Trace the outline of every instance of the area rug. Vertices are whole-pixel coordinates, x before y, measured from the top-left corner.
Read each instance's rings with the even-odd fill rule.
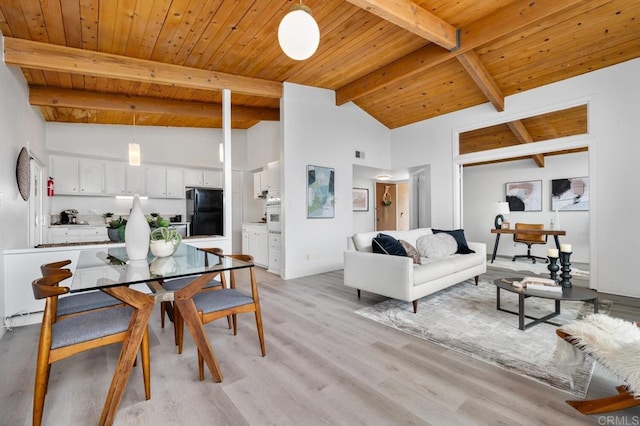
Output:
[[[516,260],[514,263],[511,259],[504,259],[496,258],[493,263],[487,263],[487,266],[496,268],[505,269],[516,271],[526,271],[545,276],[550,275],[546,263],[536,263],[534,264],[530,261],[520,261]],[[572,277],[580,278],[581,277],[588,278],[590,274],[589,270],[584,270],[571,266],[571,273]]]
[[[556,326],[544,323],[538,324],[522,332],[518,327],[518,316],[496,310],[496,287],[492,282],[482,279],[477,287],[471,279],[419,300],[418,314],[414,314],[411,303],[390,299],[373,306],[355,311],[359,315],[504,369],[570,393],[584,399],[588,389],[594,364],[590,357],[583,364],[576,366],[557,366],[552,362],[557,340],[555,332]],[[562,324],[593,312],[593,305],[581,302],[563,302],[561,306],[561,314],[552,321]],[[554,310],[554,301],[540,298],[528,298],[525,305],[527,315],[540,317]],[[501,307],[517,312],[517,294],[505,291],[501,291]],[[599,300],[600,313],[610,313],[612,302],[608,300]]]

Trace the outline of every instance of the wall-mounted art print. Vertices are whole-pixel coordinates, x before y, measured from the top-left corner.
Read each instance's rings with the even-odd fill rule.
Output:
[[[576,178],[555,179],[551,181],[551,191],[552,195],[551,204],[551,209],[561,211],[589,211],[589,177],[574,177]]]
[[[542,180],[536,180],[534,181],[510,182],[505,184],[506,200],[509,204],[510,211],[542,211]]]
[[[333,168],[319,166],[307,165],[307,218],[333,218],[335,215],[335,172]]]
[[[360,211],[369,211],[369,198],[368,189],[364,188],[353,188],[352,198],[353,204],[353,212]]]

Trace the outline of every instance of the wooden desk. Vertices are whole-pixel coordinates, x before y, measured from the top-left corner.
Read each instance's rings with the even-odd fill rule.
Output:
[[[553,235],[557,249],[560,250],[559,236],[563,236],[566,235],[566,231],[560,230],[530,230],[521,229],[517,230],[518,234],[541,235]],[[491,229],[491,233],[496,234],[496,238],[495,242],[492,256],[491,263],[495,260],[496,255],[500,237],[501,234],[516,234],[516,229]]]

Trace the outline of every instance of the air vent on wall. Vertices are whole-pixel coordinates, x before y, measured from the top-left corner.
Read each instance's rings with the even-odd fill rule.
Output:
[[[355,158],[364,159],[365,157],[365,153],[362,151],[356,150],[355,153]]]

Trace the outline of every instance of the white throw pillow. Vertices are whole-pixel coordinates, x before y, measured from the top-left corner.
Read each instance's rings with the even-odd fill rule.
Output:
[[[448,234],[444,233],[437,233],[439,234],[426,235],[419,237],[416,242],[416,248],[422,257],[435,258],[440,258],[449,256],[456,253],[458,247],[455,238]]]

